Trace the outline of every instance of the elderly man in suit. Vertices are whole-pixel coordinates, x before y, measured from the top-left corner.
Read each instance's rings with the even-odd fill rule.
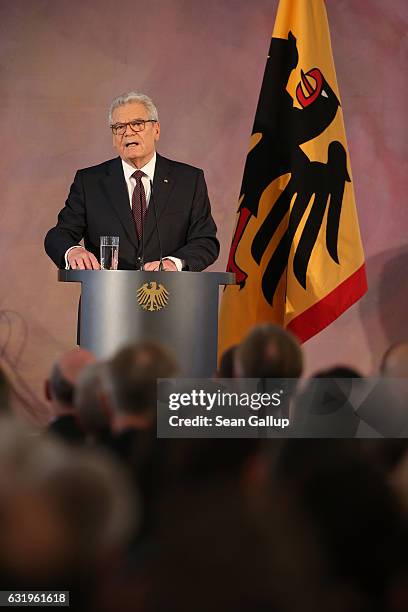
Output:
[[[119,153],[119,157],[77,172],[64,207],[59,213],[57,224],[47,234],[45,241],[46,252],[59,268],[86,269],[99,269],[99,252],[100,236],[108,235],[120,237],[118,269],[143,269],[150,271],[159,269],[160,256],[163,255],[163,269],[169,271],[201,271],[215,261],[219,252],[219,243],[216,237],[216,226],[212,217],[203,171],[192,166],[167,159],[155,152],[156,144],[160,136],[160,125],[156,108],[151,99],[143,94],[130,92],[114,99],[109,110],[109,121],[113,136],[113,145]],[[84,238],[84,247],[78,244]]]

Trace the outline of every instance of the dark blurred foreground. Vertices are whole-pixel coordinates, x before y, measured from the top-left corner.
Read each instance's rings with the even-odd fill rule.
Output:
[[[71,610],[97,612],[125,611],[208,612],[321,612],[408,611],[408,446],[406,438],[348,439],[156,439],[156,379],[177,376],[177,363],[163,348],[146,343],[125,349],[104,364],[80,348],[63,355],[45,381],[51,417],[47,431],[37,431],[18,423],[9,406],[11,390],[5,378],[0,377],[0,584],[2,590],[70,590]],[[265,325],[255,331],[225,359],[217,376],[270,377],[301,377],[303,365],[302,351],[292,336]],[[344,368],[335,372],[335,378],[360,376]],[[399,376],[407,376],[398,359]]]

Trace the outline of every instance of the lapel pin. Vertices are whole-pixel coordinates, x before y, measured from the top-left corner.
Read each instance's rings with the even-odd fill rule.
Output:
[[[164,184],[165,183],[168,183],[168,179],[163,179]]]

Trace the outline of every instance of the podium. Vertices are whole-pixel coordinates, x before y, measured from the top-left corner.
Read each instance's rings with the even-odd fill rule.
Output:
[[[155,341],[167,347],[177,359],[184,377],[211,377],[217,368],[218,319],[219,285],[235,284],[235,275],[231,273],[203,272],[155,272],[116,270],[58,270],[58,280],[62,282],[80,282],[82,286],[79,321],[79,346],[90,350],[99,358],[108,358],[121,348],[133,342],[145,340]]]

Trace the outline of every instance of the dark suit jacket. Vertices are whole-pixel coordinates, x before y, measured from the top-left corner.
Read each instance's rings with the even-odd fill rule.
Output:
[[[77,245],[83,237],[86,250],[90,251],[99,259],[99,244],[101,235],[119,236],[119,269],[135,269],[142,250],[137,237],[121,160],[117,158],[77,172],[64,207],[59,213],[57,225],[48,232],[45,239],[45,250],[59,268],[65,268],[64,256],[68,248]],[[219,252],[219,243],[216,237],[216,226],[212,217],[203,171],[192,166],[167,159],[157,154],[155,173],[153,183],[153,196],[156,208],[163,256],[175,256],[185,261],[187,270],[201,271],[215,261]],[[153,208],[151,199],[146,215],[144,227],[144,262],[159,260],[160,253]]]

